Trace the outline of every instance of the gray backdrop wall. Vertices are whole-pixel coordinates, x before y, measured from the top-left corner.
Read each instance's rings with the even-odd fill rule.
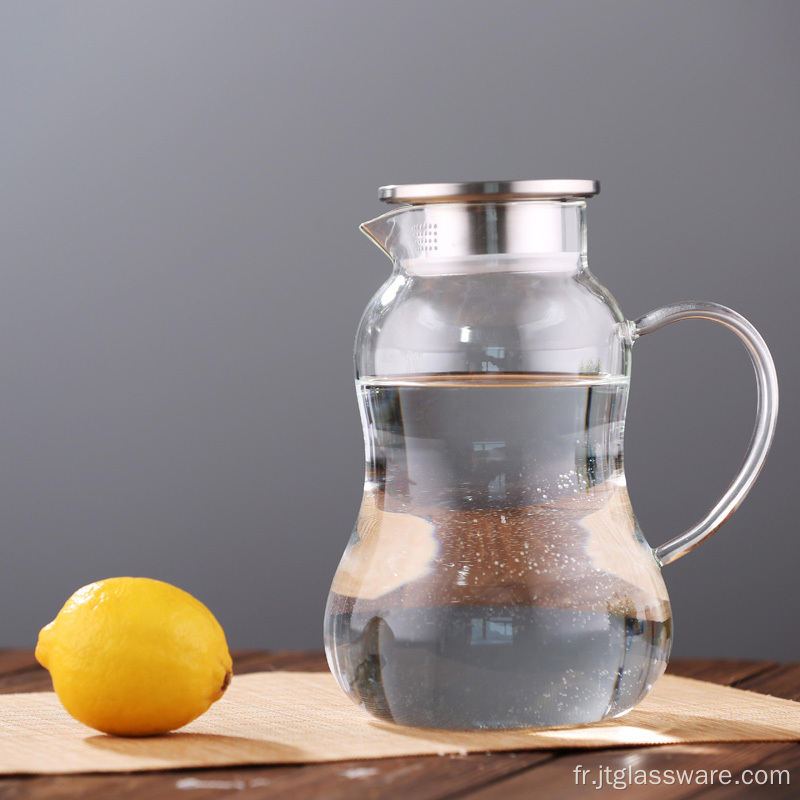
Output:
[[[797,529],[798,258],[800,5],[792,0],[729,1],[389,2],[16,2],[0,5],[0,505],[2,560],[0,645],[29,645],[73,590],[93,580],[125,573],[170,580],[206,601],[238,647],[318,647],[327,588],[355,518],[361,491],[363,450],[352,377],[352,341],[363,306],[388,274],[389,262],[357,232],[357,223],[381,212],[376,187],[392,182],[549,177],[599,178],[604,190],[589,206],[589,264],[631,318],[676,299],[709,299],[733,306],[758,326],[773,350],[781,381],[782,409],[773,453],[745,505],[712,541],[664,571],[676,614],[677,655],[798,658],[800,540]],[[738,339],[708,323],[688,322],[636,344],[625,461],[635,508],[651,544],[658,544],[692,524],[721,493],[737,469],[749,439],[756,398],[751,366]]]

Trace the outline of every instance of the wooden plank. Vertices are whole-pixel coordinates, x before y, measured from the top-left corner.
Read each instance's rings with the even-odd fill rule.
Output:
[[[461,756],[401,758],[301,766],[286,766],[104,775],[23,777],[0,779],[0,798],[79,796],[92,800],[137,798],[150,795],[154,798],[186,798],[188,789],[202,790],[202,798],[318,798],[412,798],[422,800],[463,797],[479,800],[493,798],[567,797],[619,795],[619,789],[575,785],[574,767],[587,768],[586,781],[600,777],[592,771],[608,766],[612,771],[635,764],[635,768],[728,769],[735,773],[746,768],[784,768],[785,763],[795,765],[800,746],[784,743],[747,743],[715,745],[690,745],[556,753],[544,751]],[[742,661],[677,660],[670,666],[670,672],[796,699],[800,689],[800,665],[778,666],[770,662]],[[234,670],[239,674],[263,670],[284,669],[318,671],[327,669],[323,653],[238,651],[234,655]],[[49,688],[49,675],[34,663],[29,651],[17,651],[0,662],[0,691]],[[682,787],[629,787],[625,797],[753,797],[753,786],[738,795],[728,786],[725,794],[706,794],[706,788],[692,784]],[[796,785],[794,794],[773,794],[787,787],[757,787],[758,797],[797,797]]]
[[[0,651],[0,694],[15,692],[52,690],[52,686],[48,673],[39,665],[30,649],[5,649]]]
[[[320,672],[328,670],[326,659],[323,651],[280,651],[272,653],[251,652],[242,653],[234,652],[234,674],[244,674],[250,672],[281,670]]]
[[[256,651],[235,651],[233,655],[234,661],[234,674],[245,674],[253,672],[285,669],[301,671],[323,671],[328,669],[324,654],[320,651],[284,651],[272,654]],[[6,656],[0,663],[0,693],[52,691],[52,683],[48,673],[33,658],[31,651],[1,651],[0,656]]]
[[[344,762],[305,767],[271,782],[268,797],[280,800],[295,800],[299,798],[324,798],[328,800],[366,800],[372,798],[383,800],[435,800],[456,795],[474,787],[488,784],[550,759],[552,754],[545,752],[436,756]]]
[[[100,775],[60,776],[38,776],[27,778],[11,778],[0,781],[0,797],[23,797],[32,800],[66,796],[98,800],[150,797],[159,800],[185,800],[194,793],[206,800],[235,797],[244,799],[265,797],[289,800],[323,798],[327,800],[365,800],[372,798],[383,800],[434,800],[497,780],[550,758],[546,753],[505,754],[400,758],[292,767],[226,768],[222,769]]]
[[[769,670],[737,683],[736,687],[796,701],[800,701],[800,663],[789,663],[776,666]],[[800,784],[800,775],[798,780]]]
[[[762,681],[752,684],[753,691],[766,691],[759,688],[778,665],[773,662],[741,661],[717,661],[705,659],[701,660],[676,660],[669,668],[669,673],[720,683],[750,688],[751,684],[746,682],[755,677],[760,677]],[[261,671],[284,670],[311,671],[324,671],[328,668],[322,651],[283,651],[272,653],[257,651],[234,651],[234,674],[244,674]],[[27,691],[50,691],[52,687],[46,672],[35,660],[30,651],[0,651],[0,658],[6,655],[5,662],[0,661],[0,693]],[[784,665],[781,669],[789,688],[800,684],[794,676],[800,665]],[[791,696],[785,693],[777,696]]]
[[[199,797],[205,800],[235,797],[244,800],[264,796],[271,778],[261,776],[261,770],[246,771],[224,769],[190,774],[177,771],[166,773],[133,773],[102,775],[46,776],[17,777],[0,780],[0,799],[49,800],[56,798],[80,798],[84,800],[139,800],[143,798],[158,800]],[[274,768],[275,772],[286,771],[290,768]]]
[[[609,773],[613,779],[615,771],[628,769],[649,770],[688,770],[728,770],[736,777],[745,769],[760,769],[762,764],[793,764],[800,751],[800,745],[793,743],[765,743],[706,744],[682,745],[559,753],[552,760],[481,789],[463,794],[468,800],[528,800],[532,797],[579,797],[590,791],[593,798],[618,797],[621,789],[602,784]],[[692,660],[677,662],[671,670],[675,674],[728,684],[736,683],[738,687],[789,698],[800,690],[800,665],[779,666],[769,662]],[[705,792],[724,788],[728,792],[743,788],[751,793],[723,795],[734,797],[753,797],[754,786],[710,787],[691,782],[681,785],[635,785],[626,787],[623,794],[630,800],[642,798],[706,798]],[[755,787],[759,797],[782,797],[786,787]],[[798,792],[795,784],[794,793],[784,796],[797,798]],[[585,784],[579,782],[585,776]]]
[[[754,798],[772,800],[796,800],[800,795],[797,784],[800,780],[800,745],[796,745],[787,752],[781,749],[762,758],[746,767],[751,770],[750,776],[736,775],[733,783],[726,785],[714,785],[693,796],[705,800],[750,800]]]
[[[0,676],[37,667],[38,665],[31,649],[0,649]]]
[[[0,678],[0,694],[23,692],[31,692],[52,691],[52,684],[49,673],[42,667],[37,664],[35,667],[31,667],[29,670],[17,672],[6,675]]]
[[[120,798],[145,796],[186,798],[186,789],[202,789],[203,798],[227,797],[234,793],[236,797],[261,796],[267,786],[270,797],[295,797],[366,798],[434,798],[496,780],[552,758],[546,751],[468,756],[418,757],[299,766],[250,768],[115,775],[55,776],[40,776],[3,779],[0,783],[0,796],[52,797],[65,792],[87,798]],[[303,651],[268,653],[256,651],[236,651],[234,655],[234,669],[237,674],[280,669],[318,671],[328,669],[323,653]],[[11,691],[50,690],[49,674],[29,658],[18,662],[27,668],[21,672],[0,677],[0,690]]]
[[[667,673],[727,685],[737,685],[741,681],[776,668],[778,663],[752,660],[691,659],[675,659],[669,663]]]
[[[706,745],[675,745],[650,748],[571,752],[536,767],[483,788],[459,795],[470,800],[528,800],[535,797],[548,798],[589,797],[603,799],[621,796],[635,800],[663,799],[682,800],[696,796],[710,787],[694,782],[689,774],[697,775],[700,770],[730,770],[732,776],[739,776],[741,771],[772,757],[787,758],[799,748],[791,743],[737,743]],[[678,771],[682,771],[686,782],[667,785],[627,785],[629,767],[631,778],[636,770],[657,771],[664,777],[672,769],[677,781]]]

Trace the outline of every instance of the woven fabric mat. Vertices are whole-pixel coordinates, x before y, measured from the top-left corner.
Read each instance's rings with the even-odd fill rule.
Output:
[[[800,740],[800,703],[685,678],[664,675],[648,698],[624,718],[582,727],[547,730],[464,732],[429,731],[380,722],[350,702],[327,673],[266,672],[235,677],[224,698],[199,719],[174,734],[142,739],[124,739],[97,733],[71,719],[52,692],[0,695],[0,774],[140,771],[251,764],[305,763],[400,756],[552,748],[598,748],[690,742]]]

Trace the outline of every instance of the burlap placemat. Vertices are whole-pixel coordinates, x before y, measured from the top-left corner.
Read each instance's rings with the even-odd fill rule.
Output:
[[[800,703],[685,678],[664,676],[647,699],[624,718],[582,727],[544,731],[443,732],[396,726],[376,720],[347,700],[330,674],[271,672],[235,677],[226,695],[206,714],[177,733],[144,739],[125,739],[95,733],[67,715],[53,692],[0,695],[0,774],[138,771],[251,764],[302,763],[415,755],[554,748],[597,748],[690,742],[800,740]]]

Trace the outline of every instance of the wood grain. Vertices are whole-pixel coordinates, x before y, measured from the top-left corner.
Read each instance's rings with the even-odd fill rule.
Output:
[[[323,651],[283,651],[276,653],[261,651],[234,651],[234,674],[244,674],[261,671],[282,670],[321,672],[328,669]],[[22,692],[52,691],[52,683],[48,672],[36,662],[31,651],[0,651],[0,694]]]
[[[670,674],[739,687],[740,682],[760,674],[770,672],[779,666],[776,662],[771,662],[748,660],[676,659],[670,663],[667,672]]]
[[[389,759],[345,762],[312,766],[235,768],[148,773],[10,778],[0,781],[0,798],[48,798],[79,797],[88,800],[124,800],[138,798],[153,800],[185,800],[194,796],[211,800],[219,798],[287,798],[291,800],[322,798],[329,800],[357,800],[371,798],[385,800],[435,800],[460,794],[472,787],[496,781],[551,758],[547,753],[511,754]]]
[[[284,766],[105,775],[14,777],[0,779],[0,800],[37,800],[78,797],[88,800],[185,800],[196,795],[204,800],[272,798],[354,800],[373,798],[423,800],[508,798],[603,797],[604,791],[575,786],[569,764],[624,765],[635,763],[637,768],[732,769],[790,769],[794,786],[752,787],[631,787],[624,791],[609,790],[628,799],[701,797],[710,800],[737,798],[797,798],[800,794],[800,746],[789,743],[738,744],[665,746],[556,754],[549,752],[482,754],[447,757],[430,756],[303,766]],[[800,699],[800,665],[778,665],[768,661],[673,660],[668,672],[796,700]],[[0,651],[0,692],[50,690],[49,675],[34,661],[31,650]],[[327,669],[323,653],[303,651],[269,653],[243,650],[234,654],[234,669],[238,674],[277,669],[320,671]]]
[[[701,786],[696,784],[649,786],[629,786],[623,791],[610,786],[598,788],[590,783],[599,779],[599,772],[607,767],[612,771],[627,768],[650,770],[730,770],[733,776],[738,776],[746,769],[792,769],[800,755],[800,746],[796,743],[725,743],[597,750],[578,753],[558,754],[549,762],[500,782],[461,795],[472,800],[528,800],[532,797],[586,797],[588,793],[599,799],[623,795],[627,800],[706,797],[743,798],[799,797],[798,786]],[[673,674],[701,679],[791,699],[800,691],[800,665],[780,665],[770,662],[744,661],[682,660],[673,663],[669,671]],[[587,769],[586,785],[576,785],[575,769]],[[793,769],[795,782],[800,784],[800,769]]]

